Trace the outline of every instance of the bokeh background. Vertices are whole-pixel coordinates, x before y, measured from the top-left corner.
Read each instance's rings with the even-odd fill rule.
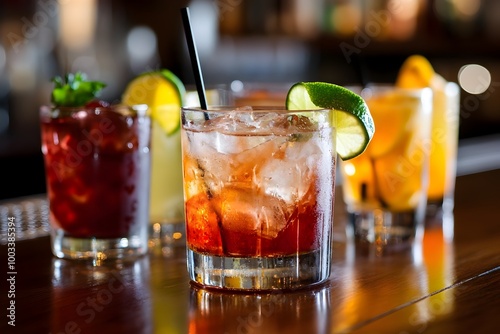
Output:
[[[50,104],[51,77],[80,70],[87,73],[91,79],[105,81],[108,85],[101,98],[118,102],[127,83],[141,72],[161,68],[171,69],[188,86],[194,84],[181,23],[179,8],[190,6],[192,23],[206,84],[229,84],[235,80],[257,83],[267,82],[286,83],[309,80],[330,82],[344,85],[372,82],[393,82],[403,61],[411,54],[421,54],[429,59],[437,72],[450,81],[458,82],[462,88],[460,124],[460,141],[500,135],[500,1],[493,0],[190,0],[0,0],[0,199],[45,192],[43,161],[40,149],[38,114],[40,105]]]

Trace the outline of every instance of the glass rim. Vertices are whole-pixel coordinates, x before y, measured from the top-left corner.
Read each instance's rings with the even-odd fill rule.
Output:
[[[247,106],[253,108],[250,110],[246,110],[241,106],[208,106],[208,109],[203,109],[197,106],[193,107],[185,106],[187,107],[181,107],[181,110],[184,111],[216,113],[223,112],[229,112],[234,111],[244,113],[257,113],[274,112],[282,114],[306,113],[321,112],[329,112],[333,110],[326,108],[308,109],[298,109],[296,110],[286,109],[286,107],[274,106]]]
[[[74,110],[88,110],[111,109],[120,109],[124,108],[136,110],[146,110],[150,107],[146,104],[142,104],[128,105],[120,103],[116,103],[118,104],[111,104],[108,106],[95,106],[97,107],[89,106],[63,106],[47,105],[43,105],[39,108],[45,108],[53,110],[55,109]]]
[[[44,105],[40,106],[40,114],[51,118],[55,118],[73,115],[80,112],[93,113],[97,113],[97,114],[101,111],[110,111],[125,116],[136,115],[140,117],[144,117],[148,115],[149,106],[146,104],[126,105],[124,104],[112,104],[106,107],[102,106],[92,107],[83,106],[73,107],[64,106]]]
[[[450,81],[446,83],[444,87],[445,87],[445,93],[448,94],[454,95],[458,95],[460,94],[460,90],[461,88],[459,84],[455,82],[451,81]]]

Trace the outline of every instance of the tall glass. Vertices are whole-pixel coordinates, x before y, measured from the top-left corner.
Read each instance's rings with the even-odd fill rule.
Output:
[[[454,195],[456,171],[458,140],[459,116],[460,92],[459,86],[452,82],[448,82],[440,89],[433,89],[433,115],[431,135],[431,148],[427,214],[427,221],[429,223],[442,221],[447,216],[452,215],[454,204]]]
[[[244,108],[238,111],[230,107],[206,110],[182,108],[182,131],[184,186],[187,234],[187,259],[190,278],[201,285],[219,288],[254,290],[294,289],[325,281],[330,275],[331,243],[336,156],[335,145],[335,130],[331,125],[331,110],[299,111],[290,111],[277,108]]]
[[[185,246],[184,205],[183,198],[181,142],[180,129],[176,129],[171,133],[167,133],[158,122],[153,119],[152,124],[151,163],[151,186],[149,211],[150,217],[150,248],[153,253],[170,253],[174,251],[176,246]],[[180,113],[180,108],[174,109],[167,105],[162,112],[167,113]],[[157,108],[162,108],[162,106],[157,106]],[[178,117],[178,115],[171,118]]]
[[[365,152],[355,158],[342,163],[343,191],[351,221],[350,227],[359,245],[374,246],[376,250],[381,252],[411,245],[415,237],[419,236],[424,222],[428,181],[428,167],[431,142],[430,131],[432,112],[432,92],[428,88],[411,90],[401,89],[389,86],[373,86],[360,92],[367,104],[374,120],[376,130],[372,141]]]
[[[170,256],[174,256],[185,247],[186,240],[184,206],[182,175],[182,160],[180,127],[172,132],[167,134],[156,120],[152,119],[152,156],[151,179],[150,218],[150,250],[154,253]],[[231,95],[228,88],[224,85],[217,85],[206,90],[206,97],[209,105],[227,105],[231,100]],[[197,90],[187,89],[185,96],[185,104],[191,106],[200,106]],[[174,109],[168,106],[157,106],[157,108],[163,108],[162,113],[180,113],[180,108]],[[175,119],[179,115],[171,117]]]
[[[146,114],[148,106],[142,105],[133,107],[119,106],[91,108],[58,108],[42,107],[40,113],[41,120],[42,150],[44,156],[51,225],[52,251],[58,258],[89,259],[98,262],[108,259],[132,259],[147,253],[147,231],[149,196],[149,166],[150,120]]]

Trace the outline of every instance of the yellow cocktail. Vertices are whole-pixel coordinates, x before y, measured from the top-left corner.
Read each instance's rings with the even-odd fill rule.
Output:
[[[168,233],[175,239],[182,235],[176,233],[182,233],[184,221],[184,208],[182,177],[182,161],[180,137],[180,131],[176,131],[168,136],[158,123],[153,121],[152,124],[152,156],[150,204],[150,223],[158,225],[152,229],[167,228],[173,229]],[[175,225],[179,226],[174,229]]]
[[[149,215],[150,225],[149,247],[155,252],[170,255],[176,246],[184,246],[185,240],[183,187],[182,180],[182,165],[180,135],[180,109],[185,98],[185,89],[183,83],[170,70],[161,70],[143,73],[130,82],[123,96],[124,104],[147,104],[151,111],[152,126],[151,145],[151,163],[150,178],[151,182]]]
[[[430,89],[418,89],[412,90],[400,89],[388,86],[384,87],[377,86],[365,90],[361,93],[367,104],[374,120],[376,130],[372,140],[366,151],[358,157],[342,163],[344,197],[349,211],[352,215],[356,236],[369,242],[398,243],[414,238],[417,228],[423,221],[423,212],[425,208],[428,180],[427,176],[429,159],[431,148],[430,132],[432,104],[432,93]]]
[[[448,82],[442,77],[436,73],[427,59],[418,55],[412,55],[404,62],[398,75],[396,86],[404,88],[417,88],[430,87],[433,92],[433,115],[431,133],[431,147],[429,181],[427,213],[429,218],[437,217],[441,208],[444,210],[444,214],[451,214],[453,209],[453,196],[455,184],[458,138],[460,91],[459,86],[452,82]]]
[[[434,88],[433,120],[431,133],[432,143],[430,165],[428,197],[429,205],[436,205],[442,203],[452,207],[455,182],[458,140],[459,112],[459,88],[457,84],[448,81],[441,89]]]

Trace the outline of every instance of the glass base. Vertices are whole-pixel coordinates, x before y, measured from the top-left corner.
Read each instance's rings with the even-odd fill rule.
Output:
[[[182,222],[172,223],[152,223],[149,228],[149,248],[152,253],[157,255],[172,256],[182,252],[182,256],[185,256],[186,236],[185,224],[183,220]]]
[[[426,208],[425,227],[426,229],[439,228],[443,230],[444,236],[447,240],[452,240],[454,236],[454,200],[451,198],[445,198],[444,200],[438,201],[429,201]]]
[[[376,209],[372,211],[349,213],[348,234],[354,239],[357,249],[374,251],[378,254],[386,253],[411,248],[416,240],[421,240],[423,233],[423,215],[418,210],[414,210],[401,212],[392,212],[380,209]]]
[[[66,235],[62,229],[53,229],[51,233],[52,247],[52,251],[55,256],[59,258],[85,260],[92,260],[95,265],[99,265],[106,260],[124,260],[122,261],[134,260],[146,254],[147,252],[147,238],[139,236],[133,236],[129,237],[105,239],[93,238],[77,238]]]
[[[206,287],[241,290],[278,290],[303,288],[326,281],[330,274],[330,254],[325,254],[324,250],[290,256],[263,258],[221,257],[198,253],[188,248],[187,253],[188,270],[191,280]]]

